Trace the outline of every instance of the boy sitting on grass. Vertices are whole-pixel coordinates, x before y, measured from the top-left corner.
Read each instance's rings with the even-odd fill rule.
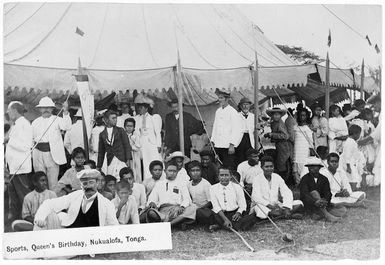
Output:
[[[114,176],[110,175],[106,175],[105,178],[105,188],[104,190],[112,194],[113,198],[115,198],[116,194],[116,186],[117,180]]]
[[[57,197],[55,192],[48,189],[48,180],[46,175],[44,172],[38,171],[33,175],[32,180],[35,189],[24,197],[22,208],[22,216],[23,220],[15,220],[12,224],[12,228],[15,232],[20,231],[32,231],[33,229],[34,218],[37,211],[40,206],[45,200]]]
[[[150,163],[149,168],[149,169],[152,176],[153,177],[145,179],[142,184],[146,187],[145,188],[147,198],[148,198],[154,187],[157,182],[162,178],[163,168],[163,164],[162,162],[158,160],[155,160]]]
[[[132,169],[127,167],[123,167],[119,172],[120,180],[124,180],[128,182],[131,186],[132,194],[135,198],[139,214],[143,211],[142,210],[146,207],[146,198],[145,189],[144,185],[143,185],[139,183],[135,183],[135,179],[134,174]]]
[[[131,195],[132,191],[131,186],[127,181],[122,180],[116,184],[116,191],[117,195],[111,202],[114,204],[116,212],[116,216],[118,220],[119,224],[139,224],[139,218],[138,209],[135,198]]]
[[[148,209],[146,218],[148,222],[170,222],[172,227],[177,225],[181,225],[183,231],[187,224],[191,224],[195,221],[196,213],[196,207],[194,204],[190,205],[190,198],[187,186],[179,181],[176,181],[178,171],[178,167],[175,162],[171,160],[172,161],[167,162],[165,166],[166,179],[158,181],[155,185],[148,199],[148,206],[152,209]]]
[[[71,155],[72,160],[75,162],[75,165],[66,171],[60,180],[59,180],[54,189],[54,190],[59,198],[60,197],[64,195],[66,195],[76,190],[80,190],[81,189],[81,185],[80,181],[77,177],[77,173],[84,169],[85,169],[84,163],[85,163],[86,154],[84,149],[80,147],[76,147],[73,151]]]

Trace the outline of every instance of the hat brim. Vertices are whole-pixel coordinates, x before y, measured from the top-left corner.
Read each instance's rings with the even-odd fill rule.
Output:
[[[306,167],[313,166],[325,167],[323,166],[325,165],[320,164],[305,164]]]
[[[285,110],[266,110],[266,114],[271,117],[272,117],[274,113],[278,113],[282,116],[283,116],[287,113],[286,112]]]
[[[56,108],[55,104],[54,106],[50,105],[49,106],[41,105],[37,105],[36,108]]]
[[[170,161],[174,158],[182,158],[184,159],[184,163],[186,163],[190,162],[190,159],[186,156],[181,156],[177,155],[179,156],[171,156],[167,158],[166,158],[165,162],[169,162]]]

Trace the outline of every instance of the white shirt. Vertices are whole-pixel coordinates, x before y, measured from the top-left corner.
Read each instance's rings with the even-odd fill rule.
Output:
[[[98,152],[99,137],[100,133],[106,128],[103,126],[97,126],[93,128],[91,134],[91,147],[90,147],[93,152]]]
[[[230,181],[228,185],[224,186],[220,183],[215,184],[210,187],[210,195],[213,208],[212,210],[216,213],[220,211],[232,211],[237,210],[237,212],[241,213],[246,210],[246,202],[242,188],[237,184]]]
[[[71,119],[69,115],[70,114],[64,115],[63,113],[63,118],[52,115],[48,118],[38,117],[40,118],[35,119],[33,123],[32,122],[33,132],[33,140],[34,142],[38,142],[41,136],[44,135],[43,136],[40,141],[40,142],[44,143],[48,143],[49,141],[49,132],[56,129],[52,127],[56,124],[54,122],[51,126],[51,124],[55,118],[58,120],[58,125],[60,130],[65,130],[63,131],[69,130],[70,127],[72,123]],[[49,129],[46,133],[46,131],[49,126]]]
[[[283,201],[282,206],[287,208],[292,209],[293,203],[293,195],[291,191],[287,186],[282,178],[276,173],[272,173],[271,179],[269,182],[264,175],[258,175],[254,180],[253,184],[252,197],[254,201],[264,206],[270,205],[275,205],[279,203],[279,193],[281,194]]]
[[[112,139],[113,127],[108,127],[106,128],[107,130],[107,136],[109,141],[113,140]]]
[[[245,161],[238,165],[237,170],[237,171],[240,175],[240,185],[243,187],[245,183],[248,184],[252,184],[254,179],[259,175],[263,175],[263,171],[260,166],[259,164],[258,164],[254,166],[250,166],[248,163],[248,161]]]
[[[179,118],[179,114],[176,114],[175,117],[176,120],[180,119]]]
[[[334,197],[336,193],[340,192],[341,188],[346,190],[350,193],[348,194],[352,194],[352,190],[348,179],[344,170],[340,168],[337,168],[336,172],[334,175],[326,168],[321,168],[320,173],[321,174],[328,178],[330,186],[330,189],[333,196]]]
[[[84,194],[83,197],[82,203],[81,206],[82,204],[82,209],[83,213],[86,213],[89,209],[94,201],[97,195],[97,191],[96,193],[89,198],[87,198]]]
[[[30,157],[24,161],[27,155],[31,150],[33,144],[32,140],[33,138],[33,134],[32,127],[29,121],[25,117],[21,116],[16,120],[14,125],[10,128],[9,133],[9,140],[6,149],[5,158],[9,168],[10,174],[15,174],[19,167],[20,168],[17,174],[21,174],[30,173],[32,170],[32,165]]]
[[[122,206],[119,217],[117,218],[120,225],[121,224],[126,224],[130,223],[131,224],[140,224],[137,204],[134,197],[130,195],[126,203]],[[121,200],[117,195],[115,198],[111,200],[115,207],[115,211],[117,212]]]
[[[124,128],[124,121],[129,118],[133,118],[132,117],[131,115],[127,113],[123,113],[122,115],[117,117],[117,122],[116,126],[119,127]]]
[[[193,203],[198,207],[202,207],[208,203],[211,199],[210,194],[210,189],[211,185],[206,179],[202,178],[200,182],[196,185],[192,185],[193,182],[191,180],[188,184],[188,189]]]
[[[190,178],[185,168],[182,168],[178,171],[177,176],[175,180],[180,182],[184,185],[188,185],[188,184],[190,180]]]
[[[134,197],[136,201],[138,208],[144,209],[146,205],[146,197],[145,186],[142,184],[138,183],[134,183],[133,186],[132,190],[132,194]]]
[[[188,190],[186,185],[184,185],[177,181],[172,181],[165,179],[167,180],[159,180],[155,185],[148,199],[148,205],[153,201],[158,207],[163,204],[168,204],[179,205],[187,208],[190,204],[190,198]]]
[[[341,162],[341,164],[348,164],[348,163],[352,166],[353,166],[359,163],[360,155],[359,157],[359,152],[362,152],[358,149],[358,145],[356,141],[349,137],[348,137],[346,141],[344,142],[343,147],[343,151],[340,158]]]
[[[229,148],[230,143],[237,147],[239,144],[241,139],[240,134],[242,133],[240,127],[240,121],[238,112],[232,107],[229,105],[224,108],[221,107],[216,110],[211,140],[215,145],[215,147],[220,148]]]
[[[64,146],[68,151],[71,154],[74,149],[78,147],[80,147],[84,149],[84,144],[83,125],[82,120],[78,120],[76,123],[72,124],[70,130],[67,131],[64,138]]]

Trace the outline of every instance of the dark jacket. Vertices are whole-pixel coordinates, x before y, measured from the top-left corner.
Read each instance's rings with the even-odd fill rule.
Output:
[[[167,113],[165,121],[165,146],[172,150],[170,152],[180,151],[179,142],[179,120],[176,119],[174,113]],[[194,134],[201,135],[204,131],[202,122],[193,117],[190,113],[184,112],[183,113],[184,135],[184,139],[185,151],[190,149],[192,144],[191,141],[190,136]],[[189,155],[191,154],[186,154]]]
[[[125,162],[132,159],[132,151],[127,134],[123,128],[117,127],[113,127],[112,138],[113,139],[112,146],[107,140],[107,127],[100,133],[99,138],[98,160],[97,167],[101,168],[103,164],[105,154],[107,154],[107,165],[111,165],[110,164],[114,156],[118,158],[120,161]]]
[[[318,191],[321,197],[322,198],[328,201],[329,205],[332,197],[332,195],[329,182],[327,178],[321,174],[319,174],[318,178],[316,183],[313,177],[308,173],[302,177],[299,187],[300,187],[300,200],[304,203],[305,209],[310,210],[315,207],[314,206],[315,201],[310,194],[310,192],[315,190]]]

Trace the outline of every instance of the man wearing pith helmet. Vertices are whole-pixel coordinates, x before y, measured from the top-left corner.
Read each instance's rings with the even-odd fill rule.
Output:
[[[69,228],[115,225],[119,224],[116,218],[115,209],[113,203],[99,193],[97,189],[98,185],[98,180],[100,176],[100,172],[95,169],[85,169],[76,174],[81,183],[82,189],[61,197],[47,200],[39,207],[34,219],[35,225],[34,230],[48,229]]]
[[[32,157],[33,159],[33,167],[35,171],[43,171],[48,176],[48,181],[49,189],[52,190],[58,181],[59,165],[65,164],[67,163],[63,141],[61,133],[61,130],[66,131],[70,129],[72,122],[68,110],[68,102],[63,102],[63,116],[62,118],[52,114],[53,110],[57,107],[50,97],[44,97],[38,102],[40,103],[36,106],[42,115],[32,122],[33,134],[33,140],[35,144],[37,143],[36,147],[33,151]]]

